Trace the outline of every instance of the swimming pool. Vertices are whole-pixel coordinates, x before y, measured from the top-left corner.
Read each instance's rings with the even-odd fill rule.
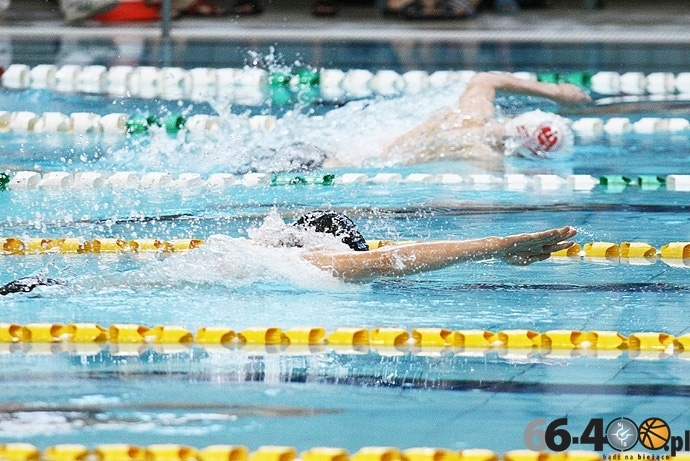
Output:
[[[612,93],[589,113],[568,113],[578,128],[575,153],[548,164],[509,159],[506,171],[486,172],[456,161],[404,166],[371,160],[387,137],[409,127],[459,94],[467,73],[435,73],[430,69],[431,82],[416,92],[364,95],[349,103],[312,106],[238,104],[228,98],[211,102],[170,97],[119,97],[96,92],[65,92],[31,86],[0,91],[0,109],[16,115],[0,138],[11,181],[0,197],[5,216],[0,224],[5,253],[19,253],[7,239],[68,239],[42,254],[6,254],[0,282],[35,273],[65,278],[69,284],[3,298],[0,331],[3,386],[0,443],[23,442],[74,460],[84,455],[79,446],[119,459],[145,455],[110,444],[147,447],[149,456],[165,458],[212,457],[213,453],[166,451],[159,444],[197,448],[239,445],[256,452],[277,445],[299,451],[327,446],[382,459],[390,451],[359,452],[364,447],[393,447],[420,458],[414,447],[438,447],[456,455],[489,459],[494,453],[525,457],[524,447],[554,452],[579,448],[605,455],[618,450],[586,438],[623,417],[639,426],[649,417],[663,418],[675,438],[688,429],[688,327],[684,314],[688,297],[686,244],[689,230],[687,172],[689,108],[678,89],[654,98],[646,90],[633,101]],[[428,274],[358,285],[339,282],[296,259],[293,252],[237,244],[273,212],[288,220],[314,207],[346,211],[368,238],[400,241],[465,238],[514,233],[569,224],[578,227],[581,255],[559,257],[527,267],[513,267],[497,261],[470,263]],[[346,156],[351,163],[334,168],[285,174],[274,153],[300,141]],[[554,105],[534,98],[504,98],[498,103],[506,113]],[[174,252],[154,251],[155,240],[189,246],[192,239],[204,241],[198,248]],[[647,243],[655,251],[621,256],[622,242]],[[103,69],[92,68],[74,84],[102,83]],[[77,246],[103,238],[103,253],[79,252]],[[111,114],[122,114],[104,134],[93,126]],[[79,130],[28,129],[67,121]],[[188,127],[165,130],[167,121],[181,114]],[[10,446],[10,459],[26,453],[26,447]],[[263,456],[294,456],[290,450],[275,450]],[[51,75],[31,65],[31,77]],[[667,454],[637,446],[634,451]],[[162,125],[141,120],[153,115]]]

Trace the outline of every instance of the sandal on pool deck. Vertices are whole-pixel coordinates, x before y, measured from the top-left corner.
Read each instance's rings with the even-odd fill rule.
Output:
[[[313,2],[312,15],[320,17],[326,17],[335,16],[338,10],[336,5],[334,1],[330,0],[316,0]]]
[[[231,14],[238,16],[247,16],[252,15],[261,14],[263,10],[259,3],[254,0],[236,0],[231,10]]]

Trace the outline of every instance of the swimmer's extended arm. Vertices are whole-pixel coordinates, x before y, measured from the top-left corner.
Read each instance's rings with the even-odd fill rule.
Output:
[[[565,227],[541,232],[521,234],[504,237],[488,237],[479,239],[460,241],[446,241],[426,242],[388,246],[368,252],[351,252],[339,253],[317,252],[306,253],[303,257],[319,268],[331,271],[335,275],[349,281],[361,281],[383,276],[401,276],[414,273],[441,269],[461,262],[497,258],[512,264],[525,265],[544,260],[553,252],[568,248],[574,244],[568,240],[577,233],[572,227]]]
[[[578,86],[566,83],[557,84],[547,83],[518,78],[510,74],[500,73],[489,73],[483,72],[473,76],[459,100],[457,108],[462,113],[472,116],[472,123],[477,125],[484,124],[495,116],[495,97],[498,90],[517,94],[522,94],[545,97],[558,102],[573,104],[591,101],[590,97]]]
[[[558,84],[546,83],[523,79],[502,73],[478,73],[469,81],[456,106],[433,115],[424,122],[396,139],[384,151],[383,158],[391,158],[404,162],[419,162],[446,156],[449,158],[460,157],[488,170],[500,170],[500,165],[492,165],[502,159],[502,153],[496,158],[491,158],[495,152],[487,141],[491,137],[501,138],[506,134],[504,125],[492,122],[495,115],[495,97],[497,91],[546,97],[555,101],[572,104],[590,101],[590,97],[578,86],[566,83]]]

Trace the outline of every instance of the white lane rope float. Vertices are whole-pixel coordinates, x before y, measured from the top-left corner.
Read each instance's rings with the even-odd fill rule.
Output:
[[[309,67],[284,68],[269,70],[254,67],[238,68],[193,68],[140,66],[64,65],[43,64],[32,67],[16,63],[10,65],[0,76],[1,87],[12,90],[45,89],[60,92],[76,92],[90,94],[104,94],[148,98],[206,100],[218,98],[245,105],[282,104],[301,100],[340,101],[376,96],[391,96],[415,93],[430,87],[441,87],[453,82],[467,82],[476,72],[467,70],[429,72],[415,69],[402,73],[385,69],[372,72],[365,69],[316,69]],[[517,72],[513,74],[521,78],[550,82],[568,82],[577,84],[602,95],[690,95],[690,72],[654,72],[650,73],[601,71],[596,73],[578,72],[563,74],[552,72],[539,73]]]
[[[217,115],[205,114],[195,114],[187,116],[174,113],[159,116],[143,113],[130,114],[117,112],[103,115],[91,112],[76,112],[68,114],[52,111],[41,113],[26,111],[0,111],[0,133],[69,133],[98,135],[102,134],[129,135],[143,134],[156,129],[161,129],[173,136],[181,132],[218,134],[227,122]],[[629,133],[645,134],[676,133],[690,131],[690,120],[682,117],[642,117],[636,120],[626,117],[615,117],[606,118],[596,117],[586,117],[567,119],[574,133],[579,136],[589,138],[605,135],[614,136]],[[233,123],[254,131],[271,131],[281,122],[281,118],[271,115],[261,115],[247,116],[233,115]]]
[[[360,172],[347,172],[339,174],[323,173],[248,173],[240,175],[229,173],[215,173],[205,176],[195,173],[148,172],[120,171],[113,173],[93,171],[70,172],[64,171],[43,172],[19,170],[0,172],[0,191],[10,192],[14,191],[106,189],[118,190],[175,189],[181,190],[198,189],[216,189],[228,187],[317,186],[373,185],[392,186],[404,186],[427,185],[455,187],[472,190],[500,189],[514,191],[556,191],[560,190],[589,191],[600,189],[608,192],[665,190],[673,192],[690,192],[690,175],[674,174],[664,175],[617,175],[613,174],[598,176],[579,174],[564,176],[549,174],[507,174],[503,175],[483,174],[464,175],[449,173],[410,173],[405,175],[395,172],[383,172],[370,175]]]

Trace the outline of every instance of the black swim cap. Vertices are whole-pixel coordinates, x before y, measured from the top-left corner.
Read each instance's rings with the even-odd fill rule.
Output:
[[[355,223],[349,218],[343,214],[332,211],[314,211],[306,214],[297,219],[292,225],[306,229],[312,229],[317,232],[327,233],[332,234],[355,251],[368,251],[369,247],[364,238],[359,232]]]

